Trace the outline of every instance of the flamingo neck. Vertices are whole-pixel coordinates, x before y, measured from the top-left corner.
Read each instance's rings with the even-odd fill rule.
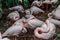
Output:
[[[43,32],[48,33],[50,29],[49,25],[50,27],[49,23],[50,24],[48,20],[47,20],[46,24],[45,22],[47,28],[48,29]]]

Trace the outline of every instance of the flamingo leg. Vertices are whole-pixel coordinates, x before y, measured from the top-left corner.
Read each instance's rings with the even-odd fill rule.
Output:
[[[14,35],[13,40],[17,40],[17,37],[15,36]]]

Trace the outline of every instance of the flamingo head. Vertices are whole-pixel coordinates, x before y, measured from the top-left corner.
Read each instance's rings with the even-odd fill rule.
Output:
[[[36,1],[33,2],[31,6],[36,6],[40,7],[41,6],[41,2],[40,2],[36,0]]]
[[[28,10],[25,10],[26,15],[30,15],[31,13],[30,14],[30,9],[26,9]]]
[[[50,12],[48,15],[49,18],[52,18],[53,16],[52,12],[51,14]]]
[[[25,33],[27,32],[27,29],[24,27],[23,26],[22,32]]]
[[[43,14],[42,15],[46,12],[43,10],[41,8],[39,13]]]
[[[16,21],[19,19],[19,16],[15,16],[13,20]]]

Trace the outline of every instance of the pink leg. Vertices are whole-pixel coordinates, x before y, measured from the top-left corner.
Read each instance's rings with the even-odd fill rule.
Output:
[[[13,40],[17,40],[16,36],[14,36]]]
[[[20,40],[22,40],[22,33],[20,33]]]

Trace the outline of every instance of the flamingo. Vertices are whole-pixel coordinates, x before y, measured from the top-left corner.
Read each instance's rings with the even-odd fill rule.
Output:
[[[13,10],[18,11],[22,13],[24,13],[24,9],[22,5],[17,5],[19,6],[15,6],[8,9],[11,10]]]
[[[53,17],[52,13],[49,13],[48,16],[49,17],[48,20],[52,23],[59,26],[60,25],[60,21],[56,19],[53,19]]]
[[[29,18],[25,21],[25,25],[24,26],[31,29],[34,29],[42,25],[44,22],[38,19],[33,16]]]
[[[30,9],[26,9],[28,10],[25,10],[26,16],[25,14],[25,18],[27,18],[27,19],[33,16],[30,11]]]
[[[45,25],[43,24],[41,27],[37,28],[34,30],[34,34],[37,38],[48,39],[54,36],[56,28],[55,28],[55,25],[48,20],[46,20],[46,24]],[[49,31],[46,32],[44,30],[46,30],[47,29],[47,25],[48,25],[49,28]],[[43,33],[42,31],[44,31]],[[40,31],[41,33],[39,33]],[[46,24],[48,24],[46,25]],[[43,30],[42,29],[43,29]],[[41,31],[42,30],[42,31]]]
[[[7,17],[8,18],[12,20],[17,21],[20,17],[19,13],[16,11],[9,13]]]
[[[57,0],[44,0],[46,1],[42,1],[41,6],[43,6],[44,9],[46,7],[47,10],[53,8],[54,10],[55,6],[55,4],[59,1]]]
[[[35,6],[40,7],[41,5],[41,1],[36,0],[32,2],[31,6]]]
[[[55,4],[59,1],[57,0],[50,0],[52,1],[48,0],[44,0],[46,1],[43,1],[43,3],[52,4],[53,3]]]
[[[43,10],[35,6],[32,6],[30,9],[31,14],[38,14],[42,13],[43,15],[44,11]]]
[[[59,26],[60,25],[60,21],[52,18],[49,18],[49,21],[54,24]]]
[[[51,0],[52,3],[56,4],[58,1],[59,0]]]
[[[59,19],[60,19],[60,14],[59,16],[60,12],[60,5],[50,13],[48,14],[54,16],[54,18]]]
[[[21,31],[22,33],[26,33],[27,31],[27,29],[23,26],[23,22],[21,20],[16,22],[12,25],[12,26],[5,31],[2,35],[2,37],[7,36],[15,36],[15,39],[17,40],[16,36],[17,38],[19,33],[20,35]]]

